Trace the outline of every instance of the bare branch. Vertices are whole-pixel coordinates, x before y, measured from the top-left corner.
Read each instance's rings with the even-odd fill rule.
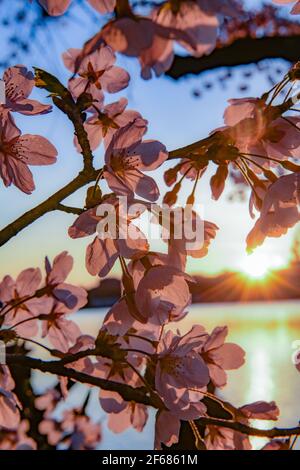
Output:
[[[233,67],[259,62],[266,59],[284,59],[290,62],[295,62],[299,59],[300,49],[300,35],[282,36],[277,36],[257,38],[249,37],[238,39],[229,45],[217,47],[210,55],[204,56],[199,58],[187,56],[175,56],[172,66],[166,74],[176,80],[186,75],[191,74],[198,75],[206,71],[224,67]]]

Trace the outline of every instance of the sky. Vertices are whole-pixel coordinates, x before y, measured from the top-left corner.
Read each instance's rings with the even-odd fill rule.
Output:
[[[106,96],[106,103],[112,102],[124,95],[129,101],[129,108],[138,110],[149,122],[147,137],[159,140],[170,150],[189,144],[206,136],[213,130],[223,124],[222,116],[228,99],[249,96],[258,96],[271,87],[263,74],[257,73],[249,81],[249,88],[245,94],[238,89],[245,81],[243,73],[253,70],[253,66],[241,67],[226,85],[220,78],[225,71],[209,72],[197,77],[187,77],[177,82],[165,77],[145,81],[140,78],[136,60],[118,56],[117,64],[127,69],[131,76],[130,87],[117,94]],[[74,148],[72,125],[60,111],[54,109],[50,115],[24,117],[15,115],[16,121],[23,133],[39,134],[48,138],[58,148],[58,159],[56,164],[48,167],[31,167],[37,188],[32,195],[27,196],[14,187],[6,188],[0,183],[0,227],[5,226],[23,213],[48,197],[74,177],[82,167],[81,157]],[[24,268],[42,266],[45,254],[51,258],[66,249],[74,256],[74,268],[69,280],[85,286],[94,285],[98,280],[89,275],[84,266],[85,250],[89,239],[73,240],[68,237],[67,228],[73,223],[75,216],[63,213],[55,212],[46,215],[24,230],[0,249],[0,280],[6,273],[15,276]],[[208,172],[197,187],[197,202],[204,208],[204,218],[217,224],[220,229],[207,257],[199,260],[189,259],[188,272],[195,273],[215,274],[230,269],[240,269],[246,262],[245,239],[254,222],[249,215],[247,202],[228,201],[234,187],[229,184],[218,202],[211,201],[209,186],[210,172]],[[64,20],[49,26],[45,34],[41,33],[29,56],[24,56],[23,62],[27,67],[34,66],[43,68],[66,82],[69,77],[61,59],[61,53],[69,47],[81,47],[84,41],[97,30],[97,25],[89,22],[85,14],[73,8],[74,21]],[[275,260],[278,265],[286,265],[294,234],[293,230],[280,239],[269,239],[255,256],[264,260]],[[64,202],[70,205],[83,206],[85,191],[81,190]],[[164,195],[163,170],[158,170],[152,174]],[[214,83],[213,88],[202,93],[201,98],[194,98],[193,89],[203,89],[206,83]],[[192,187],[192,183],[186,181],[179,202],[184,202]],[[36,89],[32,96],[46,103],[50,101],[44,92]],[[103,160],[103,147],[95,152],[95,164],[100,167]],[[284,72],[287,65],[278,60],[278,64]],[[120,270],[116,267],[112,274],[117,276]],[[156,242],[154,249],[162,248]]]

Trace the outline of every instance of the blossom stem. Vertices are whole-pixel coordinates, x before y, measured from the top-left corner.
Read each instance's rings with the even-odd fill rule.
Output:
[[[242,167],[236,160],[235,162],[236,166],[239,168],[244,177],[246,181],[250,186],[256,196],[257,197],[259,198],[258,194],[253,184],[247,174]]]

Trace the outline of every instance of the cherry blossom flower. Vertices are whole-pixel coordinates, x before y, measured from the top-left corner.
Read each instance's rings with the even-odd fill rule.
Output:
[[[103,140],[106,148],[107,147],[116,131],[121,128],[126,126],[127,124],[136,122],[139,123],[142,121],[142,116],[137,111],[125,109],[128,102],[126,98],[122,98],[118,101],[107,105],[102,108],[97,107],[96,104],[92,110],[92,115],[87,120],[84,126],[88,136],[91,150],[95,150]],[[79,146],[77,138],[75,136],[75,144],[79,151],[81,151],[81,147]],[[147,125],[147,121],[144,120],[145,126]]]
[[[1,302],[5,303],[5,307],[3,311],[4,324],[7,326],[12,326],[20,322],[26,321],[16,328],[17,333],[22,335],[23,334],[27,337],[31,337],[36,335],[38,330],[38,322],[36,318],[38,314],[43,313],[45,301],[38,298],[34,298],[34,295],[40,285],[42,278],[41,272],[39,268],[30,268],[21,272],[15,280],[10,276],[5,276],[0,284],[0,298]]]
[[[117,18],[109,22],[93,37],[84,46],[81,57],[86,57],[98,48],[104,41],[115,51],[131,57],[139,57],[142,65],[142,76],[150,79],[152,67],[158,75],[167,69],[172,62],[173,56],[173,40],[183,41],[186,45],[190,43],[190,48],[196,48],[194,38],[183,30],[177,29],[173,27],[159,24],[151,18],[144,17],[135,15],[131,10],[119,13]]]
[[[267,237],[279,237],[284,234],[300,220],[299,210],[300,184],[299,173],[295,173],[280,177],[276,182],[269,186],[264,197],[260,216],[254,227],[248,235],[247,240],[247,248],[249,252],[253,251],[256,247],[261,245]]]
[[[103,14],[112,12],[114,9],[116,4],[116,0],[88,0],[89,4],[96,10],[100,13]]]
[[[297,127],[300,121],[298,117],[289,117],[288,122],[282,117],[275,118],[276,109],[269,111],[264,100],[259,99],[247,98],[248,99],[231,100],[229,106],[226,110],[224,116],[225,124],[232,127],[228,129],[228,133],[233,139],[236,146],[241,152],[249,155],[253,161],[262,165],[275,166],[270,158],[281,160],[293,157],[297,157],[300,147],[300,133]],[[252,166],[254,170],[259,172],[258,167]]]
[[[57,300],[63,303],[68,308],[72,309],[77,309],[84,305],[87,301],[87,293],[85,289],[69,284],[64,282],[73,268],[73,259],[71,255],[70,256],[66,250],[54,258],[52,267],[48,258],[45,259],[46,279],[46,284],[52,295]]]
[[[68,309],[63,303],[55,301],[53,298],[48,298],[48,311],[44,313],[42,317],[40,315],[42,326],[42,338],[46,337],[55,348],[63,352],[67,352],[70,346],[73,345],[81,334],[79,326],[73,321],[65,318],[66,315],[72,313],[75,309]],[[86,302],[86,298],[83,302],[76,305],[75,311],[81,308]]]
[[[116,392],[108,391],[101,389],[99,395],[101,407],[109,414],[108,421],[108,426],[114,433],[121,433],[126,429],[132,427],[141,433],[148,419],[147,406],[133,402],[127,402]],[[96,376],[112,380],[116,382],[125,383],[134,387],[139,387],[144,384],[133,369],[139,370],[145,360],[138,358],[129,352],[127,359],[133,368],[128,367],[128,364],[120,362],[118,363],[106,359],[100,358],[95,365],[95,370]]]
[[[205,342],[201,347],[199,351],[209,370],[210,379],[216,387],[222,387],[226,385],[227,381],[226,370],[238,369],[244,364],[245,360],[244,361],[245,352],[238,345],[231,343],[225,343],[225,339],[228,334],[228,327],[218,327],[213,330],[212,335],[209,335]]]
[[[53,419],[43,419],[39,424],[38,428],[40,433],[47,436],[48,443],[53,446],[55,446],[62,440],[63,434],[61,427],[61,424],[57,421]]]
[[[163,4],[155,11],[153,18],[156,22],[166,27],[170,27],[184,32],[189,38],[188,42],[182,39],[178,42],[194,55],[198,57],[211,52],[214,48],[216,43],[218,27],[219,24],[216,16],[209,15],[203,11],[197,2],[193,2],[188,0],[175,5],[171,1]]]
[[[0,174],[5,186],[15,185],[22,191],[30,195],[35,188],[32,174],[27,165],[49,165],[56,162],[57,151],[53,145],[45,138],[41,136],[28,134],[21,135],[21,133],[14,123],[11,117],[2,114],[0,117]]]
[[[137,432],[142,432],[147,421],[148,417],[147,406],[133,402],[129,402],[123,410],[118,413],[110,413],[109,415],[107,424],[109,429],[115,433],[122,433],[127,429],[133,427]]]
[[[94,422],[87,416],[75,410],[71,410],[64,413],[64,418],[61,425],[63,430],[65,431],[68,437],[64,438],[64,443],[68,445],[70,450],[93,450],[97,444],[101,441],[101,428],[100,424]]]
[[[141,315],[146,319],[154,316],[163,324],[168,321],[180,320],[185,316],[187,308],[191,302],[191,296],[187,280],[194,282],[194,279],[175,268],[167,266],[154,266],[148,270],[143,278],[138,285],[135,298],[137,307]]]
[[[295,3],[291,11],[292,14],[300,14],[300,2],[299,0],[273,0],[274,3],[286,5],[287,4]],[[294,2],[296,1],[296,3]]]
[[[160,450],[162,449],[161,445],[162,443],[169,447],[178,442],[178,440],[180,429],[180,421],[177,416],[168,411],[163,410],[158,412],[156,416],[155,429],[155,433],[154,450]]]
[[[99,233],[93,241],[87,248],[86,255],[86,266],[90,274],[104,277],[109,273],[118,257],[120,255],[126,258],[133,258],[138,257],[148,252],[148,243],[144,235],[137,226],[131,223],[131,220],[128,214],[123,214],[123,209],[118,198],[111,196],[103,202],[103,207],[107,207],[111,204],[112,210],[116,209],[118,213],[117,228],[117,233]],[[100,221],[105,218],[97,214],[101,205],[86,211],[80,215],[69,229],[69,236],[72,238],[79,238],[94,234]]]
[[[130,330],[134,329],[150,340],[158,340],[161,329],[161,319],[153,315],[147,319],[147,323],[139,321],[133,314],[125,298],[123,298],[113,305],[106,315],[103,322],[102,328],[108,331],[110,335],[123,336]],[[153,352],[153,348],[148,341],[141,346],[143,350],[150,353]],[[145,318],[141,316],[142,321]]]
[[[26,67],[22,65],[18,65],[13,67],[9,67],[4,73],[3,78],[5,85],[5,93],[6,97],[5,104],[1,107],[5,110],[14,112],[18,112],[25,115],[33,115],[49,113],[52,109],[52,105],[45,105],[36,100],[28,99],[35,85],[34,76],[32,72],[28,71]]]
[[[76,338],[76,343],[69,349],[67,354],[75,354],[81,351],[84,351],[95,348],[95,338],[89,335],[82,335]],[[94,368],[92,361],[89,357],[84,357],[73,362],[66,364],[66,366],[79,371],[92,375]]]
[[[18,407],[21,407],[15,395],[12,391],[14,389],[15,385],[14,381],[7,366],[0,365],[0,426],[4,428],[13,429],[17,427],[20,420],[20,416]]]
[[[123,69],[114,65],[116,58],[114,52],[109,46],[101,45],[97,50],[80,61],[79,68],[77,65],[81,55],[81,49],[68,49],[63,55],[63,60],[66,67],[72,72],[77,72],[80,77],[71,78],[69,82],[69,88],[73,95],[77,97],[84,92],[90,93],[100,104],[103,100],[103,91],[110,93],[115,93],[127,87],[130,79],[129,74]]]
[[[51,416],[51,414],[54,410],[59,402],[61,398],[61,395],[57,389],[53,388],[50,389],[45,391],[43,394],[36,398],[35,403],[35,407],[39,410],[43,410],[44,412],[44,417],[47,418]]]
[[[28,436],[28,432],[30,427],[28,420],[23,419],[23,420],[19,422],[17,427],[14,429],[5,430],[7,429],[2,428],[1,432],[0,441],[0,450],[37,450],[37,444],[32,438]]]
[[[59,16],[64,14],[69,7],[71,3],[71,0],[38,0],[41,5],[47,12],[50,16]]]
[[[248,436],[239,432],[217,426],[210,425],[206,427],[205,436],[205,442],[207,450],[251,450],[252,446]],[[269,403],[260,401],[249,405],[245,405],[237,410],[235,418],[237,421],[243,424],[248,424],[250,419],[277,420],[279,413],[278,408],[274,402]]]
[[[111,46],[113,50],[120,52],[128,56],[138,57],[143,52],[151,47],[156,36],[162,37],[165,39],[171,39],[175,32],[157,24],[149,18],[142,17],[131,15],[118,18],[106,24],[100,33],[99,36],[103,38],[107,44]]]
[[[117,194],[133,197],[134,193],[150,201],[156,201],[159,196],[159,190],[157,184],[151,177],[144,175],[143,171],[151,171],[157,169],[167,158],[168,154],[164,145],[157,141],[151,140],[141,141],[146,131],[145,121],[138,119],[119,130],[115,133],[105,153],[105,167],[104,176],[111,190]]]
[[[268,451],[284,451],[289,450],[290,446],[289,444],[289,440],[287,440],[273,439],[264,446],[261,450]]]
[[[160,341],[157,352],[157,362],[155,376],[155,388],[170,411],[178,409],[182,410],[185,408],[189,408],[191,403],[195,401],[194,396],[197,393],[201,398],[201,389],[207,385],[209,381],[209,374],[207,366],[201,357],[196,351],[204,342],[206,335],[203,327],[195,326],[186,335],[182,336],[175,335],[169,330]],[[199,392],[190,391],[189,389],[197,389]]]

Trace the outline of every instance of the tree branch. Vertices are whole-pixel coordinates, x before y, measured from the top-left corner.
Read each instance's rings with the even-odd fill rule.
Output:
[[[224,67],[233,67],[253,63],[257,63],[266,59],[284,59],[290,62],[295,62],[299,59],[300,51],[300,35],[282,36],[277,36],[259,38],[247,37],[239,39],[228,45],[218,47],[209,55],[198,58],[192,57],[175,56],[173,63],[170,69],[166,74],[176,80],[186,75],[191,74],[198,75],[206,71]]]
[[[81,383],[92,385],[100,388],[104,390],[113,391],[119,393],[125,401],[136,401],[136,402],[157,408],[157,403],[153,397],[149,397],[147,391],[144,387],[134,388],[128,385],[92,376],[64,366],[58,361],[44,361],[26,356],[15,354],[6,354],[6,361],[8,365],[20,365],[28,368],[69,378]]]
[[[8,365],[19,365],[26,368],[35,369],[46,373],[50,373],[61,376],[67,377],[78,382],[95,386],[105,390],[113,391],[119,393],[125,401],[133,401],[159,409],[161,408],[161,400],[153,395],[150,397],[145,387],[136,388],[120,383],[103,379],[86,374],[64,366],[60,361],[45,361],[17,354],[6,354],[6,360]],[[300,435],[300,427],[287,428],[259,429],[234,421],[209,417],[205,418],[203,417],[196,421],[198,425],[211,425],[228,428],[250,436],[266,437],[272,439]]]
[[[34,208],[31,209],[0,231],[0,246],[2,246],[14,236],[18,234],[19,232],[44,215],[49,212],[59,209],[60,202],[82,187],[91,182],[96,180],[99,170],[95,170],[91,171],[83,171],[78,174],[76,178],[58,191],[46,200]]]

